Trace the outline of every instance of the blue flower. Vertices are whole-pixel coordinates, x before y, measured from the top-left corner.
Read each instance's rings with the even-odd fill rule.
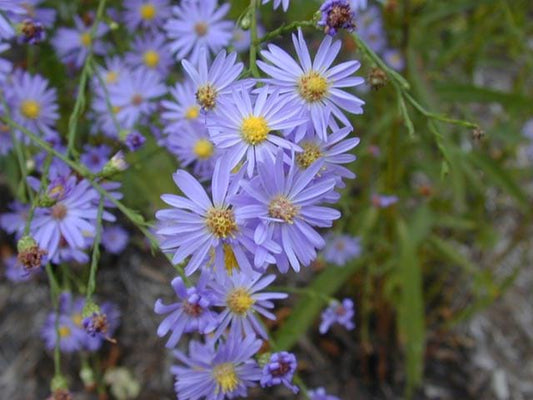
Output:
[[[302,149],[286,139],[275,134],[274,132],[293,128],[307,121],[298,115],[300,110],[279,96],[277,91],[269,95],[269,86],[258,89],[257,97],[253,97],[244,87],[233,91],[232,96],[220,102],[214,117],[210,118],[208,125],[212,140],[219,149],[224,150],[223,159],[233,168],[245,159],[247,163],[247,173],[250,178],[254,173],[256,162],[261,162],[266,158],[273,160],[279,148],[298,151]]]
[[[362,250],[361,247],[360,238],[341,234],[330,233],[325,236],[326,241],[326,245],[323,250],[323,256],[325,260],[338,266],[343,266],[351,260],[360,256]]]
[[[164,110],[161,115],[162,118],[165,122],[164,132],[170,135],[179,134],[181,128],[189,123],[196,122],[199,120],[200,114],[200,107],[196,100],[196,89],[194,83],[187,79],[184,83],[178,83],[170,89],[170,95],[172,96],[172,100],[163,100],[161,104]]]
[[[166,78],[173,64],[173,61],[167,44],[166,43],[164,34],[159,33],[149,33],[142,36],[137,36],[134,41],[132,46],[132,50],[126,54],[126,62],[134,68],[141,67],[158,72],[162,78]]]
[[[282,49],[270,43],[267,50],[261,52],[262,55],[270,64],[258,60],[258,65],[270,78],[264,80],[273,87],[280,89],[280,93],[299,106],[302,114],[310,118],[319,137],[325,139],[327,126],[331,124],[331,114],[346,126],[351,126],[350,122],[340,109],[356,114],[362,114],[364,101],[341,89],[348,87],[352,87],[365,83],[363,78],[350,76],[359,69],[360,65],[359,61],[348,61],[333,67],[331,65],[341,49],[340,41],[333,42],[330,36],[326,36],[322,42],[313,61],[312,61],[300,28],[297,35],[293,35],[293,43],[298,56],[299,64],[295,61]]]
[[[125,10],[123,14],[123,19],[129,31],[132,32],[136,31],[139,27],[144,28],[148,28],[152,30],[160,29],[171,10],[169,3],[169,0],[129,0],[124,3]]]
[[[260,292],[275,280],[275,275],[271,275],[263,276],[258,273],[252,273],[237,272],[212,281],[211,280],[210,285],[214,290],[215,298],[215,305],[219,306],[224,308],[219,317],[219,323],[214,337],[219,337],[228,327],[232,336],[247,336],[257,334],[267,340],[268,335],[255,314],[259,314],[271,320],[275,320],[276,316],[267,310],[274,308],[273,299],[285,299],[288,294],[276,292]]]
[[[327,394],[324,387],[320,387],[313,390],[309,390],[307,394],[310,400],[341,400],[337,397],[332,395]]]
[[[104,227],[102,235],[102,244],[106,251],[112,254],[119,254],[123,252],[127,245],[129,240],[129,233],[123,228],[117,225],[112,225],[114,226]]]
[[[282,384],[289,388],[294,394],[298,393],[299,388],[291,383],[297,367],[297,361],[295,355],[285,351],[274,353],[270,356],[269,362],[263,366],[263,375],[261,379],[261,387],[268,387]]]
[[[200,277],[196,286],[186,287],[181,277],[176,277],[171,283],[175,293],[179,301],[168,305],[163,304],[162,300],[158,299],[155,305],[154,309],[156,313],[161,315],[168,314],[158,327],[157,333],[159,337],[165,336],[168,332],[172,332],[167,342],[166,346],[169,348],[175,347],[184,333],[198,332],[202,334],[207,334],[213,331],[217,325],[217,314],[211,310],[213,303],[213,293],[210,289],[206,287],[210,278],[210,273],[204,272]]]
[[[84,145],[84,151],[80,157],[81,162],[93,173],[97,173],[101,171],[107,162],[109,158],[111,153],[111,149],[106,145],[94,146]]]
[[[183,1],[180,6],[173,7],[173,14],[174,18],[169,19],[165,25],[165,29],[168,37],[171,40],[170,45],[171,52],[176,53],[176,60],[188,59],[192,64],[197,65],[202,57],[200,49],[205,48],[211,53],[216,53],[229,44],[232,38],[233,22],[222,20],[230,8],[230,4],[224,4],[217,8],[217,0],[204,0],[200,1]]]
[[[354,305],[351,299],[346,298],[340,303],[337,301],[332,301],[330,305],[323,312],[321,316],[322,320],[319,329],[320,334],[325,334],[330,328],[333,324],[337,323],[344,326],[347,330],[352,330],[355,328],[355,324],[353,323],[354,311]]]
[[[344,29],[351,32],[351,31],[355,30],[355,13],[352,8],[351,2],[348,0],[326,0],[320,8],[321,18],[317,25],[324,27],[325,33],[334,36],[339,29]]]
[[[224,341],[216,342],[209,338],[205,344],[191,340],[189,347],[189,356],[179,351],[173,352],[176,357],[184,366],[173,366],[171,370],[176,378],[175,387],[179,400],[198,400],[202,399],[217,400],[230,399],[247,396],[247,387],[255,386],[261,377],[261,370],[252,357],[259,351],[262,343],[255,336],[251,335],[243,339],[239,336],[230,336]]]

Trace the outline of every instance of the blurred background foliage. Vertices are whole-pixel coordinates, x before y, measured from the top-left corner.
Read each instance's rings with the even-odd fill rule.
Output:
[[[353,296],[358,300],[357,327],[353,334],[361,354],[358,368],[367,379],[382,382],[392,379],[393,371],[400,368],[408,397],[423,379],[427,340],[440,332],[449,330],[499,299],[513,283],[522,267],[530,267],[526,260],[519,260],[509,268],[502,268],[502,259],[527,240],[531,221],[531,164],[522,153],[526,142],[521,133],[522,124],[533,115],[533,4],[530,0],[387,0],[381,2],[389,44],[400,49],[406,60],[406,70],[402,73],[410,84],[409,94],[430,112],[467,120],[480,126],[482,132],[428,118],[410,104],[402,106],[394,86],[389,81],[382,89],[358,94],[366,101],[365,113],[354,118],[355,134],[362,139],[355,152],[359,159],[349,167],[357,173],[357,179],[348,183],[339,206],[344,216],[333,229],[361,236],[363,243],[363,255],[345,268],[326,267],[319,259],[314,267],[316,276],[295,299],[288,316],[275,333],[275,347],[291,349],[314,323],[325,305],[323,296]],[[129,154],[131,167],[122,177],[125,203],[152,221],[155,210],[161,207],[160,194],[175,192],[170,175],[178,166],[174,158],[151,139],[141,151]],[[65,133],[78,82],[56,59],[48,44],[15,55],[18,64],[49,77],[53,86],[65,88],[60,104],[65,111],[58,130]],[[307,0],[294,0],[286,16],[262,7],[261,23],[267,32],[284,22],[311,19],[321,2]],[[340,36],[344,43],[343,58],[362,60],[360,74],[366,77],[376,65],[362,54],[353,37],[343,32]],[[73,13],[95,10],[97,1],[50,1],[64,18]],[[20,175],[13,155],[0,162],[14,193],[20,193]],[[385,210],[372,205],[372,194],[398,195],[399,202]],[[90,126],[81,122],[78,144],[101,140],[89,135]],[[237,19],[248,5],[246,0],[234,0],[230,16]],[[127,47],[121,29],[112,32],[112,39],[120,50]],[[323,34],[308,28],[305,35],[315,39],[312,47],[316,48]],[[286,36],[276,41],[290,50],[290,38]],[[174,78],[179,79],[181,71],[176,70]]]

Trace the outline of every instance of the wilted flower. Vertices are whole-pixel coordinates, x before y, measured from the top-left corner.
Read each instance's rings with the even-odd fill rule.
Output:
[[[262,387],[268,387],[282,384],[289,388],[293,393],[297,393],[299,390],[297,386],[292,384],[292,380],[297,367],[297,363],[295,355],[286,351],[282,351],[271,355],[268,363],[263,366],[263,375],[260,382]]]
[[[337,323],[344,326],[346,329],[351,330],[355,328],[355,324],[353,323],[354,309],[354,305],[351,299],[346,298],[340,303],[337,301],[332,301],[328,308],[325,309],[322,314],[322,320],[319,329],[320,334],[325,334],[330,328],[333,324]]]

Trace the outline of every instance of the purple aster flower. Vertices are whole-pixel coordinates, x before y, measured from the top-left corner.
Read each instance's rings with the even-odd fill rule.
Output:
[[[0,0],[0,11],[2,11],[0,14],[0,39],[10,39],[15,35],[15,31],[10,21],[4,13],[11,15],[14,14],[22,15],[26,14],[26,11],[22,5],[21,5],[19,0]]]
[[[223,158],[232,169],[245,159],[247,163],[247,173],[250,178],[255,170],[256,161],[261,162],[266,158],[274,160],[279,148],[300,151],[300,147],[274,133],[278,131],[291,129],[306,122],[306,119],[299,117],[300,108],[294,106],[285,99],[280,97],[277,91],[269,95],[270,90],[267,85],[258,90],[258,94],[255,98],[243,87],[232,92],[232,97],[220,102],[214,117],[210,119],[208,126],[213,141],[218,149],[225,150]]]
[[[401,52],[397,49],[388,49],[383,52],[383,58],[388,65],[394,69],[398,71],[404,70],[405,66],[405,61],[403,56]]]
[[[341,400],[337,397],[332,395],[327,394],[324,388],[320,387],[313,390],[309,390],[307,394],[310,400]]]
[[[254,239],[259,246],[267,239],[272,239],[281,245],[283,252],[274,255],[278,269],[283,273],[287,272],[290,265],[295,271],[299,271],[301,264],[308,266],[316,257],[316,250],[323,247],[325,243],[323,239],[313,227],[331,227],[333,220],[340,218],[340,211],[318,205],[335,186],[335,179],[331,178],[313,181],[317,174],[323,166],[323,162],[319,160],[303,171],[299,171],[294,158],[287,169],[284,160],[284,154],[280,150],[274,162],[267,158],[258,165],[258,176],[248,182],[243,183],[243,193],[234,200],[237,218],[245,220],[256,224]]]
[[[48,81],[39,75],[31,75],[30,73],[20,70],[16,70],[13,74],[10,90],[6,92],[7,100],[10,107],[11,116],[13,120],[32,132],[39,132],[45,135],[55,136],[54,128],[56,121],[59,117],[58,110],[56,88],[48,88]],[[29,139],[24,135],[24,142],[28,143]]]
[[[209,67],[205,47],[200,50],[199,68],[196,68],[192,63],[187,60],[182,61],[183,68],[193,82],[195,89],[195,95],[198,103],[203,109],[207,111],[215,109],[218,101],[221,96],[228,95],[232,90],[235,82],[243,70],[243,63],[235,63],[237,54],[231,52],[228,56],[224,50],[219,53]],[[249,88],[254,85],[254,81],[241,81],[240,84],[245,85]]]
[[[100,311],[96,314],[96,318],[82,318],[81,327],[85,334],[82,339],[82,345],[85,350],[90,351],[95,351],[99,350],[104,342],[105,341],[116,342],[112,338],[120,323],[120,311],[117,305],[112,302],[105,302],[100,306]],[[85,299],[79,298],[75,310],[76,312],[74,318],[78,321],[85,305]]]
[[[83,154],[80,157],[81,162],[93,173],[97,173],[101,171],[105,165],[109,158],[111,153],[111,149],[107,145],[93,146],[85,145]]]
[[[46,36],[46,33],[43,26],[39,21],[35,21],[31,19],[24,19],[20,25],[21,39],[23,43],[33,44],[31,45],[37,44],[45,40]]]
[[[144,144],[146,140],[146,138],[141,134],[137,131],[134,131],[130,133],[125,137],[125,143],[129,150],[132,151],[136,151],[140,149]]]
[[[171,51],[176,54],[177,61],[187,58],[192,64],[197,65],[202,57],[200,50],[205,47],[210,53],[216,53],[229,44],[232,36],[232,31],[234,26],[233,22],[222,20],[230,8],[230,4],[224,4],[218,7],[217,0],[205,0],[201,1],[188,1],[182,2],[180,6],[173,7],[173,14],[174,18],[169,19],[165,25],[165,29],[168,37],[171,41],[170,46]]]
[[[73,185],[73,189],[67,193],[52,206],[47,208],[36,208],[34,218],[31,225],[31,232],[41,248],[47,250],[49,259],[53,261],[59,249],[62,237],[71,249],[83,249],[87,247],[87,238],[95,235],[95,222],[98,207],[94,201],[99,198],[98,193],[91,187],[89,182],[85,180],[75,183],[77,179],[73,176],[67,180],[67,185]],[[103,219],[114,222],[114,217],[104,210]]]
[[[28,204],[24,204],[17,201],[13,201],[13,202],[9,204],[8,208],[10,212],[2,213],[0,216],[0,226],[3,230],[9,234],[14,234],[17,240],[21,238],[23,234],[28,216],[28,214],[30,207]]]
[[[81,350],[82,346],[82,342],[86,334],[68,315],[60,314],[59,316],[53,311],[48,317],[41,331],[41,335],[48,350],[54,349],[57,343],[56,321],[59,320],[59,325],[58,329],[59,335],[59,344],[61,351],[67,353]]]
[[[260,382],[262,387],[268,387],[283,384],[294,393],[298,393],[299,388],[291,383],[297,367],[297,361],[295,355],[285,351],[274,353],[270,356],[270,360],[263,368],[263,375]]]
[[[305,170],[317,160],[323,160],[323,169],[318,173],[322,176],[333,177],[337,180],[337,187],[344,187],[342,178],[351,179],[355,178],[355,174],[347,168],[342,166],[342,164],[348,164],[356,160],[356,156],[347,152],[358,146],[360,141],[358,137],[350,138],[345,138],[351,133],[351,128],[346,127],[335,131],[327,137],[327,141],[324,141],[314,134],[314,129],[309,130],[302,140],[298,142],[303,151],[296,155],[296,162],[299,168]]]
[[[178,83],[170,89],[170,95],[172,96],[172,100],[163,100],[161,104],[164,110],[161,115],[162,118],[165,122],[165,133],[171,135],[175,133],[178,134],[184,125],[190,122],[197,122],[200,115],[200,107],[197,102],[195,93],[196,89],[194,83],[187,79],[184,83]]]
[[[259,350],[262,342],[251,335],[243,339],[239,336],[229,336],[225,342],[219,342],[217,347],[214,340],[209,340],[204,344],[192,340],[189,345],[189,357],[179,351],[175,351],[174,356],[185,365],[172,367],[171,371],[176,377],[175,389],[180,400],[197,400],[202,399],[221,400],[247,396],[247,387],[255,386],[261,377],[261,371],[256,361],[252,358]]]
[[[215,337],[222,335],[229,326],[231,336],[240,336],[245,337],[257,334],[267,340],[268,335],[255,314],[259,314],[271,320],[276,320],[275,315],[267,310],[275,307],[271,300],[278,299],[283,299],[288,297],[286,293],[270,292],[260,292],[275,280],[275,275],[271,275],[263,276],[258,273],[251,273],[235,272],[230,275],[226,275],[221,279],[214,280],[209,284],[213,289],[215,296],[215,305],[225,308],[219,316],[219,324],[215,333]]]
[[[352,8],[350,0],[326,0],[320,8],[321,18],[317,25],[324,27],[325,33],[331,36],[335,36],[335,35],[339,29],[344,29],[351,32],[355,29],[355,13]]]
[[[354,312],[354,305],[352,299],[345,298],[341,303],[337,301],[332,301],[328,307],[323,312],[321,316],[322,320],[319,329],[320,334],[325,334],[333,324],[337,323],[352,331],[356,327],[353,322]]]
[[[210,251],[214,252],[215,267],[219,270],[225,269],[231,271],[236,268],[251,272],[250,254],[260,254],[262,258],[260,266],[268,259],[267,245],[274,250],[280,251],[267,242],[264,249],[255,245],[251,239],[247,230],[240,226],[240,222],[236,219],[234,211],[227,201],[238,191],[239,179],[235,178],[230,181],[230,171],[228,165],[219,161],[215,164],[211,185],[212,199],[210,199],[202,186],[194,177],[184,170],[178,170],[173,176],[175,183],[186,197],[168,194],[161,196],[162,200],[174,208],[158,211],[155,216],[163,225],[157,232],[161,239],[161,249],[174,252],[173,263],[179,263],[191,256],[185,268],[185,274],[190,275],[204,263]]]
[[[142,36],[137,36],[134,41],[131,51],[126,54],[126,60],[133,68],[141,67],[158,72],[163,78],[166,78],[173,63],[169,48],[165,41],[165,36],[160,33],[149,33]]]
[[[210,137],[207,129],[203,124],[195,123],[186,123],[179,129],[168,135],[165,141],[165,147],[171,152],[177,156],[180,163],[183,167],[192,167],[194,175],[201,180],[207,180],[212,178],[216,157],[216,149]]]
[[[330,233],[325,237],[326,241],[326,245],[323,251],[324,260],[339,266],[343,266],[351,260],[360,256],[362,250],[361,247],[360,238],[340,234]]]
[[[365,83],[363,78],[350,76],[359,69],[360,65],[359,61],[348,61],[331,68],[331,65],[341,49],[341,41],[333,42],[330,36],[325,36],[312,63],[309,51],[300,28],[297,36],[293,34],[293,43],[298,56],[299,63],[295,62],[285,51],[274,45],[270,44],[267,50],[260,53],[271,65],[258,60],[258,66],[272,78],[264,80],[275,88],[279,88],[282,94],[299,106],[301,113],[311,119],[318,136],[325,139],[327,127],[330,123],[331,114],[346,126],[351,126],[350,122],[340,109],[356,114],[362,114],[364,101],[340,89],[347,87],[352,87]]]
[[[159,74],[153,71],[142,68],[138,68],[130,73],[125,74],[123,78],[114,86],[109,88],[111,103],[118,108],[117,118],[120,123],[128,129],[132,128],[141,116],[146,116],[154,112],[157,106],[155,100],[166,93],[166,87],[162,82]]]
[[[106,251],[112,254],[119,254],[123,252],[127,245],[129,241],[129,235],[127,231],[121,227],[117,225],[112,226],[104,227],[102,234],[102,244]]]
[[[130,0],[124,3],[125,9],[123,18],[129,31],[133,32],[137,30],[139,26],[143,28],[149,28],[153,30],[162,28],[165,20],[170,13],[171,9],[168,0]]]
[[[285,12],[286,12],[289,6],[290,0],[273,0],[273,8],[276,9],[281,5],[282,5],[284,13]],[[266,4],[270,2],[272,0],[263,0],[262,3],[262,4]]]
[[[166,347],[171,348],[175,347],[184,333],[198,332],[202,334],[207,334],[213,331],[217,326],[217,314],[210,309],[213,305],[213,294],[211,290],[206,287],[210,278],[210,273],[203,272],[195,286],[187,287],[184,283],[181,277],[176,277],[171,283],[175,293],[178,298],[178,302],[165,305],[160,298],[157,301],[154,308],[156,313],[162,315],[168,314],[158,327],[157,333],[159,337],[164,337],[168,332],[172,332],[167,342]]]
[[[72,64],[78,68],[82,66],[90,50],[95,54],[101,55],[105,54],[106,49],[101,39],[109,30],[108,26],[103,23],[99,22],[93,37],[91,34],[92,26],[86,26],[79,16],[74,16],[75,28],[59,28],[52,40],[52,43],[63,62],[67,64]]]
[[[373,194],[371,197],[371,201],[373,205],[377,208],[386,208],[391,206],[397,203],[399,199],[398,196],[394,195],[387,195]]]

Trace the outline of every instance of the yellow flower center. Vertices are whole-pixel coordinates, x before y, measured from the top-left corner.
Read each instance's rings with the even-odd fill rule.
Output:
[[[59,329],[59,336],[62,338],[70,336],[71,332],[70,328],[66,326],[60,326]]]
[[[213,207],[207,211],[207,214],[205,220],[206,225],[209,231],[217,237],[220,238],[226,238],[233,235],[237,230],[237,226],[234,214],[232,210],[228,209],[221,209]]]
[[[207,24],[203,22],[200,22],[196,24],[194,28],[195,31],[198,36],[202,37],[206,35],[208,31],[208,26]]]
[[[82,34],[81,33],[80,38],[81,44],[86,47],[89,47],[91,44],[92,40],[90,32],[86,32]]]
[[[233,392],[237,388],[239,381],[235,369],[234,365],[231,363],[224,363],[218,365],[213,368],[212,375],[215,380],[217,384],[217,393],[221,390],[223,394]]]
[[[309,103],[313,103],[322,100],[328,94],[329,85],[325,77],[324,77],[315,71],[310,71],[309,73],[304,75],[300,77],[298,84],[298,91],[300,95],[303,99]]]
[[[108,84],[112,83],[116,83],[118,79],[118,73],[115,71],[110,71],[106,74],[106,78],[105,79]]]
[[[209,84],[201,87],[197,90],[196,94],[196,98],[199,104],[206,110],[210,110],[214,108],[216,104],[217,93],[215,89]]]
[[[288,223],[292,224],[295,218],[299,212],[299,207],[293,204],[290,200],[283,196],[279,196],[270,201],[268,210],[269,212],[269,216],[273,218],[281,219]]]
[[[150,68],[154,68],[158,66],[159,64],[160,58],[159,54],[155,51],[154,50],[150,50],[145,52],[143,56],[143,60],[146,66]]]
[[[199,107],[195,105],[188,107],[185,113],[185,118],[189,120],[192,120],[198,118],[200,111]]]
[[[20,110],[20,111],[24,117],[31,119],[37,119],[41,113],[41,109],[40,105],[37,101],[33,100],[25,100],[21,103]]]
[[[251,145],[256,145],[261,143],[265,141],[270,131],[270,129],[264,117],[251,116],[244,119],[242,123],[241,130],[242,136],[245,142]]]
[[[198,159],[203,160],[209,159],[213,154],[214,150],[214,147],[212,143],[207,139],[199,139],[195,144],[193,150],[194,154],[196,155]]]
[[[223,245],[224,255],[224,260],[225,268],[228,274],[228,275],[232,275],[233,271],[236,270],[238,271],[240,269],[236,258],[234,252],[229,244],[225,244]]]
[[[113,114],[117,114],[119,111],[120,113],[121,107],[119,106],[113,106],[112,105],[111,110]]]
[[[153,20],[155,17],[157,12],[156,8],[153,4],[149,3],[144,3],[140,8],[140,15],[143,20],[148,20],[146,21]]]
[[[303,143],[301,146],[304,150],[296,155],[296,160],[301,169],[306,169],[314,162],[322,156],[321,150],[320,150],[319,146],[314,143]]]
[[[226,302],[228,307],[232,312],[236,314],[245,315],[253,305],[255,301],[250,295],[246,289],[242,288],[237,288],[232,290],[227,297]]]

